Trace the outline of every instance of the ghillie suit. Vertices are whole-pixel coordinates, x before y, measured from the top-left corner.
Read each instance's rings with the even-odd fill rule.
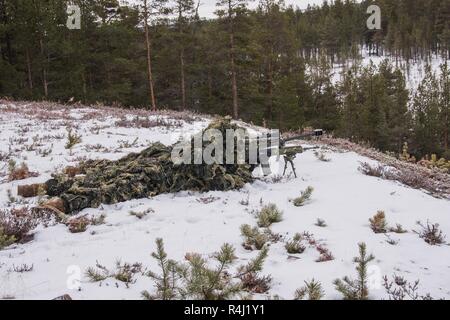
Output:
[[[149,197],[164,193],[177,192],[187,190],[203,192],[216,190],[223,191],[242,188],[246,183],[253,181],[252,172],[255,166],[246,164],[185,164],[176,164],[171,160],[172,146],[166,146],[160,143],[156,143],[139,153],[132,153],[116,161],[104,160],[91,160],[81,163],[76,171],[77,175],[70,174],[74,168],[62,174],[54,174],[52,179],[48,180],[42,187],[50,197],[56,197],[57,201],[50,202],[49,206],[68,214],[75,213],[90,207],[97,207],[101,204],[113,204],[129,200]],[[210,124],[207,129],[216,129],[222,132],[224,137],[227,129],[239,129],[226,118],[218,120]],[[235,156],[237,151],[235,144],[234,148]],[[226,146],[224,141],[224,151]]]

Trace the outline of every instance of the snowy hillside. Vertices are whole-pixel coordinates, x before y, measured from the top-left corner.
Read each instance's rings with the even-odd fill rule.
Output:
[[[66,225],[60,223],[38,226],[30,242],[12,245],[0,250],[0,299],[51,299],[68,293],[73,299],[141,299],[142,290],[154,291],[154,281],[140,273],[136,274],[132,283],[126,284],[112,278],[92,283],[85,275],[86,270],[98,263],[112,269],[118,259],[123,263],[141,263],[144,269],[159,272],[155,259],[151,258],[156,238],[163,238],[169,258],[182,261],[186,253],[195,252],[207,256],[217,251],[224,242],[236,247],[237,265],[244,264],[257,255],[257,251],[248,251],[242,245],[241,224],[256,226],[256,214],[265,204],[274,203],[283,213],[283,220],[270,226],[274,236],[261,274],[273,277],[269,293],[255,294],[254,298],[279,297],[292,300],[296,289],[313,279],[321,282],[327,299],[342,299],[332,284],[334,280],[345,276],[356,277],[355,264],[351,261],[358,253],[358,242],[365,242],[369,253],[373,253],[376,258],[369,266],[370,298],[388,299],[381,277],[403,276],[408,281],[420,280],[419,295],[429,294],[436,299],[450,297],[450,247],[446,244],[430,246],[412,230],[421,231],[416,221],[437,223],[444,234],[450,236],[450,202],[404,186],[399,183],[366,176],[357,170],[361,162],[375,162],[352,152],[342,152],[324,147],[323,152],[330,161],[321,161],[310,151],[298,156],[295,161],[298,177],[278,178],[284,163],[272,158],[273,175],[259,180],[239,191],[199,193],[184,192],[131,201],[82,211],[79,216],[105,217],[104,224],[88,226],[86,232],[70,233]],[[152,142],[173,143],[182,135],[195,133],[206,126],[210,120],[190,115],[166,114],[149,116],[146,111],[122,110],[102,107],[97,109],[71,107],[66,109],[56,105],[13,103],[2,101],[0,107],[0,209],[35,205],[39,198],[23,199],[16,194],[18,185],[45,182],[52,173],[85,159],[117,159],[129,153],[142,150]],[[407,233],[373,233],[368,220],[380,210],[384,211],[390,228],[400,223]],[[11,158],[19,164],[24,162],[39,176],[17,181],[7,181],[8,162]],[[301,254],[288,254],[284,245],[296,235],[307,231],[316,242],[304,243],[305,251]],[[295,207],[291,201],[309,186],[314,188],[311,199],[303,207]],[[81,142],[69,150],[65,148],[68,126],[81,136]],[[319,247],[328,249],[334,260],[319,262]],[[79,275],[82,279],[79,289],[72,285]]]

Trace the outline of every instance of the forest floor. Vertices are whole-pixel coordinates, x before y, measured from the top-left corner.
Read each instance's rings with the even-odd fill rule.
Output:
[[[295,160],[298,177],[279,177],[284,162],[271,159],[272,175],[255,181],[238,191],[201,193],[181,192],[83,210],[78,216],[104,217],[104,224],[88,226],[85,232],[71,233],[66,225],[59,223],[38,226],[33,232],[34,238],[27,243],[15,244],[0,250],[0,299],[51,299],[67,293],[74,299],[141,299],[142,290],[154,291],[154,281],[140,273],[134,274],[132,283],[124,283],[113,278],[91,283],[84,271],[99,264],[113,269],[117,261],[142,264],[143,269],[158,272],[157,262],[151,257],[157,238],[163,238],[169,258],[182,261],[187,253],[196,252],[206,257],[218,251],[222,244],[229,243],[236,248],[237,265],[244,264],[257,255],[257,251],[244,249],[239,227],[244,224],[256,225],[255,214],[266,204],[273,203],[283,211],[283,220],[272,225],[271,231],[278,236],[272,242],[261,274],[273,277],[270,290],[254,297],[264,299],[276,296],[292,300],[296,289],[304,285],[304,281],[314,279],[321,282],[327,299],[342,299],[341,294],[334,289],[333,280],[347,276],[356,277],[355,264],[351,261],[358,253],[358,243],[365,242],[369,253],[373,253],[376,258],[369,267],[370,298],[388,299],[382,277],[400,276],[411,282],[420,280],[418,294],[450,299],[450,248],[448,244],[431,246],[414,232],[422,230],[416,221],[436,223],[445,235],[450,235],[450,203],[448,199],[436,198],[422,190],[416,190],[399,183],[365,175],[358,170],[361,162],[377,164],[374,160],[356,153],[322,145],[322,152],[329,161],[320,161],[312,151],[299,155]],[[0,211],[15,207],[36,205],[40,197],[25,199],[17,196],[17,185],[45,182],[53,173],[82,160],[98,158],[117,159],[131,152],[138,152],[153,142],[172,144],[182,135],[192,134],[207,126],[210,121],[207,117],[169,112],[150,115],[147,111],[75,106],[68,107],[44,103],[24,103],[0,101]],[[407,232],[374,234],[368,220],[380,210],[384,210],[389,226],[402,225]],[[287,254],[285,245],[295,234],[305,232],[312,234],[316,244],[305,243],[306,250],[301,254]],[[12,159],[19,164],[23,162],[38,176],[18,181],[8,181],[8,162]],[[302,207],[296,207],[290,202],[309,186],[314,188],[311,199]],[[70,150],[65,148],[69,126],[82,140]],[[334,260],[319,262],[319,245],[333,255]],[[71,285],[78,276],[81,282],[78,288]],[[323,219],[327,226],[317,226],[317,219]],[[143,213],[138,217],[129,212]]]

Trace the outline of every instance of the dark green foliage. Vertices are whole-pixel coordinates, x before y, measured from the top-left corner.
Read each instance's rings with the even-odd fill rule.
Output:
[[[436,54],[450,58],[450,10],[448,0],[419,1],[403,0],[377,0],[382,12],[382,30],[368,32],[366,28],[366,10],[371,1],[335,1],[301,11],[287,7],[279,0],[265,0],[254,10],[248,10],[246,0],[219,0],[216,19],[205,20],[198,17],[193,0],[149,1],[159,14],[149,17],[154,91],[160,108],[187,109],[213,114],[231,114],[235,99],[239,106],[239,117],[252,122],[282,129],[297,129],[309,126],[318,127],[345,137],[367,142],[380,149],[399,152],[404,141],[410,141],[412,154],[419,158],[432,153],[449,158],[449,67],[443,67],[443,77],[433,80],[430,74],[414,100],[412,111],[407,109],[408,95],[402,74],[387,63],[380,66],[358,67],[361,44],[367,47],[374,56],[384,54],[407,60],[427,59]],[[0,0],[0,96],[31,100],[80,101],[86,104],[100,102],[117,106],[147,107],[149,103],[148,93],[146,49],[142,24],[143,17],[137,5],[125,7],[117,1],[73,0],[81,9],[81,30],[66,29],[66,1]],[[353,67],[345,68],[346,76],[340,87],[332,84],[332,65],[338,63],[343,64],[349,59],[353,60]],[[235,81],[238,90],[231,90]],[[232,33],[234,40],[233,45],[229,42]]]
[[[342,280],[337,278],[334,282],[336,290],[340,292],[343,296],[345,300],[367,300],[369,297],[369,293],[367,283],[367,271],[368,263],[376,258],[371,254],[367,256],[366,249],[366,245],[367,244],[363,243],[358,244],[359,248],[359,257],[355,257],[353,261],[357,264],[356,268],[357,274],[357,279],[353,280],[346,276]]]

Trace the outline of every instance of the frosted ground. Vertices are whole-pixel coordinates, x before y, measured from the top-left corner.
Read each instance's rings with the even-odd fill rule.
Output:
[[[411,230],[418,230],[417,221],[439,223],[444,234],[450,235],[450,202],[404,186],[399,183],[366,176],[358,171],[359,161],[374,162],[353,152],[339,152],[324,148],[330,162],[319,161],[312,152],[299,155],[295,161],[298,175],[296,180],[292,175],[279,181],[276,177],[284,163],[272,159],[273,175],[247,185],[240,191],[198,193],[184,192],[131,201],[82,211],[79,215],[105,216],[105,224],[89,227],[85,233],[70,233],[66,225],[40,226],[34,231],[34,238],[31,242],[10,246],[0,252],[0,298],[31,299],[50,299],[67,293],[74,299],[141,299],[141,290],[154,291],[154,284],[149,278],[136,275],[136,282],[128,286],[112,278],[98,283],[90,283],[83,273],[98,262],[112,268],[116,260],[132,263],[139,262],[150,270],[157,271],[156,261],[149,256],[155,249],[155,238],[163,237],[169,257],[181,261],[187,252],[196,252],[208,256],[215,252],[226,242],[233,245],[239,258],[235,265],[244,264],[258,253],[244,249],[239,227],[243,224],[256,225],[255,213],[265,204],[274,203],[284,212],[283,221],[272,226],[272,231],[280,235],[282,240],[271,244],[262,274],[273,276],[272,287],[268,293],[254,296],[263,299],[276,295],[291,300],[296,289],[313,278],[321,282],[327,299],[340,299],[341,295],[334,289],[333,280],[347,275],[355,277],[353,258],[358,253],[357,242],[365,242],[369,251],[376,256],[370,267],[370,298],[387,298],[381,279],[384,275],[399,275],[410,281],[420,279],[420,294],[430,293],[434,298],[450,298],[450,249],[448,245],[430,246]],[[205,127],[210,120],[205,118],[194,118],[187,122],[181,119],[171,119],[171,115],[150,116],[144,111],[126,111],[109,108],[96,109],[71,107],[66,109],[42,107],[35,104],[20,104],[4,102],[0,106],[0,153],[10,153],[18,163],[25,161],[31,170],[39,173],[38,177],[8,183],[6,178],[7,162],[0,162],[0,208],[35,204],[38,199],[25,200],[16,197],[17,185],[44,182],[52,173],[86,158],[102,158],[117,159],[128,153],[142,150],[151,142],[173,143],[180,135],[191,134]],[[310,232],[318,242],[331,251],[334,261],[316,262],[320,254],[309,245],[301,255],[287,255],[284,245],[296,232]],[[395,245],[389,244],[387,235],[373,233],[367,220],[379,210],[384,210],[389,224],[394,227],[398,222],[409,232],[404,234],[390,233],[389,237],[399,243]],[[295,207],[289,200],[298,196],[308,185],[315,188],[312,198],[304,207]],[[65,149],[68,125],[82,136],[82,142],[70,150]],[[131,210],[140,212],[152,209],[142,220],[130,215]],[[82,281],[78,290],[70,287],[79,270]],[[28,272],[15,272],[14,268],[25,264],[34,268]],[[318,217],[326,221],[327,227],[315,226]],[[145,125],[158,119],[161,126]],[[11,204],[11,196],[17,199]]]

